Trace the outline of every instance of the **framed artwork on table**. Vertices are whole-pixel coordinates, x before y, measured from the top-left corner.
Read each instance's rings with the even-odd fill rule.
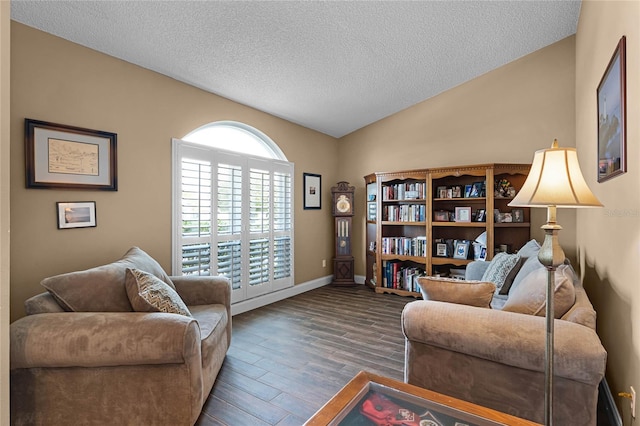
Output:
[[[99,190],[117,191],[117,135],[114,133],[64,125],[29,119],[25,119],[25,136],[26,188],[41,188]]]
[[[598,182],[602,182],[626,172],[626,45],[626,39],[624,35],[620,40],[608,65],[597,89],[598,119],[597,123],[598,133]]]

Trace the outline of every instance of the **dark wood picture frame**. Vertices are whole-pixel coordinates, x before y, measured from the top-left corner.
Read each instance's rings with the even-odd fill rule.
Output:
[[[597,88],[597,94],[598,164],[598,182],[603,182],[627,171],[626,156],[626,38],[624,35],[618,43],[611,59]]]
[[[89,129],[35,120],[26,118],[25,123],[25,163],[26,188],[71,189],[117,191],[117,133]]]
[[[303,173],[303,209],[307,210],[314,209],[321,210],[321,175],[317,174],[309,173]]]

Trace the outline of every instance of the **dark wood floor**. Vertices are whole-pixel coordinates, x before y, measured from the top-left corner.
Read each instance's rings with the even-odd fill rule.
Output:
[[[399,380],[403,380],[404,340],[400,325],[400,316],[404,305],[415,299],[376,293],[366,287],[338,288],[326,286],[234,317],[232,343],[223,366],[197,424],[201,426],[212,425],[246,426],[273,425],[301,425],[319,409],[359,371],[364,370]]]

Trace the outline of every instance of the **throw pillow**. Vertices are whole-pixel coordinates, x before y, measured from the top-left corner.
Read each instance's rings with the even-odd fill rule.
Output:
[[[137,247],[133,247],[119,260],[110,264],[99,266],[91,269],[63,274],[43,279],[41,283],[56,300],[64,310],[80,312],[121,312],[132,311],[125,287],[125,274],[126,268],[136,268],[153,274],[173,288],[173,284],[160,265],[149,255]]]
[[[546,304],[547,270],[543,268],[538,268],[528,274],[518,286],[511,293],[502,310],[512,312],[541,316],[545,316]],[[572,307],[575,302],[575,290],[573,280],[573,272],[570,266],[566,265],[560,265],[555,272],[554,295],[554,318],[561,318]]]
[[[174,289],[155,276],[140,270],[127,268],[125,284],[127,293],[132,306],[136,312],[160,312],[181,314],[187,316],[192,316],[186,305]]]
[[[525,244],[517,253],[521,257],[526,258],[533,257],[537,257],[540,248],[540,244],[534,239],[532,239]]]
[[[495,284],[489,282],[473,281],[466,281],[444,278],[426,277],[422,277],[417,280],[424,300],[428,300],[454,303],[480,307],[489,308],[496,288]]]
[[[504,295],[508,294],[516,277],[523,265],[527,259],[519,256],[517,261],[506,277],[503,285],[499,290],[499,294]]]
[[[500,252],[491,261],[480,281],[487,282],[493,282],[496,286],[497,290],[500,290],[504,284],[509,274],[518,261],[519,256],[515,254],[509,254]]]

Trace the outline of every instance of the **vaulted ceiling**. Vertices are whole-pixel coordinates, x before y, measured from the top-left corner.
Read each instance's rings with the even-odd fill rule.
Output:
[[[413,105],[575,33],[581,5],[580,1],[464,0],[452,1],[157,1],[51,1],[11,0],[11,15],[14,20],[293,122],[336,137],[342,136]]]

